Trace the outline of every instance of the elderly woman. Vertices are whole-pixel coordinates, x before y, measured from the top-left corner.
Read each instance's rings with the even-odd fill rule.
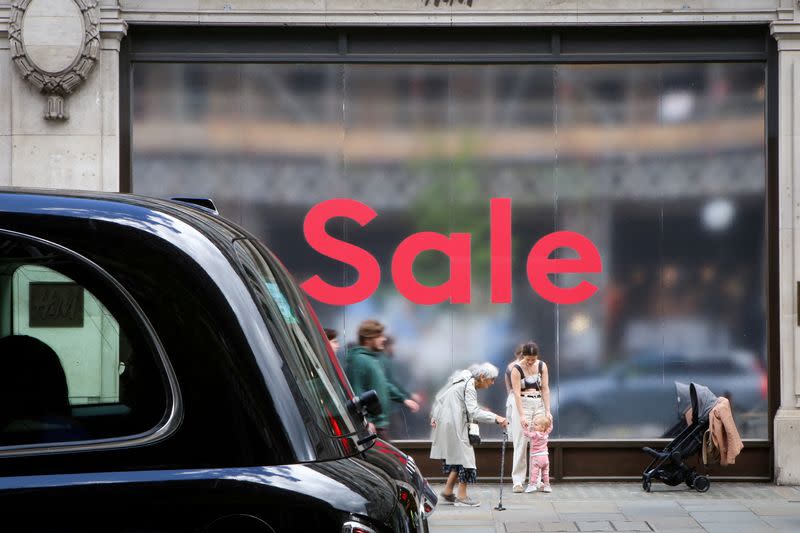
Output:
[[[474,451],[469,441],[468,432],[468,422],[483,423],[496,423],[504,427],[509,423],[505,418],[479,407],[477,400],[477,389],[483,389],[492,385],[498,374],[498,368],[488,363],[473,365],[467,370],[459,371],[452,375],[447,384],[436,396],[431,415],[432,435],[431,459],[442,459],[444,473],[448,476],[445,487],[441,494],[444,503],[452,503],[458,506],[480,506],[479,502],[471,500],[467,494],[467,484],[477,482],[477,472]],[[453,493],[457,481],[457,492]]]

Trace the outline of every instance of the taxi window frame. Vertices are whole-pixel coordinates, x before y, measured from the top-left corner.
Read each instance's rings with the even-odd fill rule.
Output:
[[[0,446],[0,458],[59,454],[94,451],[121,449],[153,444],[168,438],[176,432],[183,418],[183,407],[179,384],[173,368],[153,326],[130,293],[112,276],[93,261],[60,244],[25,233],[0,228],[0,236],[23,241],[27,241],[36,246],[47,248],[75,262],[96,276],[99,283],[105,284],[128,315],[129,323],[137,328],[137,333],[145,344],[162,379],[163,391],[166,396],[164,412],[158,422],[147,431],[122,436],[74,441],[58,441]]]
[[[307,320],[311,335],[317,327],[312,315],[313,310],[303,296],[291,275],[269,251],[256,239],[245,237],[232,240],[235,260],[245,282],[262,314],[268,315],[270,311],[261,304],[262,296],[271,300],[280,311],[282,302],[291,307],[291,301],[279,302],[268,288],[257,286],[251,278],[248,267],[243,264],[241,254],[258,253],[260,258],[272,271],[273,276],[280,277],[280,283],[292,285],[296,294],[291,296],[297,306],[302,307],[298,311],[305,316],[300,320]],[[306,391],[293,391],[300,394],[297,399],[304,407],[304,411],[312,414],[315,424],[326,437],[333,439],[347,439],[361,435],[366,428],[362,421],[349,409],[348,386],[342,383],[334,368],[332,374],[326,364],[333,366],[332,362],[322,360],[323,356],[315,352],[314,354],[333,388],[341,388],[331,397],[335,403],[344,402],[340,407],[338,415],[353,426],[340,434],[336,434],[320,423],[319,415],[306,397],[301,393]],[[282,338],[276,348],[292,380],[296,380],[299,376],[295,375],[291,365],[286,360],[289,356],[283,353],[284,349],[292,350],[291,346],[285,346]],[[278,336],[280,332],[273,331],[273,326],[268,326],[271,335]],[[270,323],[274,318],[270,316],[264,316],[265,322]],[[255,250],[251,253],[242,243]],[[286,298],[286,294],[281,294],[282,298]],[[284,287],[277,287],[283,291]],[[322,332],[317,334],[321,338]]]

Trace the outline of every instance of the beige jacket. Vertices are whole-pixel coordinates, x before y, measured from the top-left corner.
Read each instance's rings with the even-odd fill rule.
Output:
[[[720,460],[720,465],[725,466],[735,463],[735,459],[739,454],[743,448],[743,443],[735,424],[731,410],[729,401],[724,397],[720,397],[712,409],[709,414],[709,429],[713,445],[719,450]]]
[[[469,371],[464,371],[454,375],[448,384],[437,394],[432,410],[431,418],[436,421],[436,425],[432,432],[432,443],[430,457],[434,459],[443,459],[448,465],[461,465],[465,468],[476,468],[474,451],[469,442],[467,426],[467,412],[468,410],[474,423],[491,423],[495,422],[496,415],[479,407],[477,400],[477,393],[474,380]]]

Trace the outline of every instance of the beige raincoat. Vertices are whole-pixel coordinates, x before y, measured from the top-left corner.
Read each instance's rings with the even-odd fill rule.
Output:
[[[475,381],[469,371],[464,370],[454,375],[449,384],[437,394],[431,413],[432,419],[436,421],[436,426],[432,432],[432,443],[430,457],[434,459],[442,459],[449,465],[461,465],[465,468],[476,468],[475,455],[468,438],[467,417],[467,410],[471,415],[472,421],[478,423],[495,423],[496,415],[491,412],[480,408],[477,402],[477,392],[475,386]]]

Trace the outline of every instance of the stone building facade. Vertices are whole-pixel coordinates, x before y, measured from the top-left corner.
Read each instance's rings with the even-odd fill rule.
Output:
[[[291,0],[267,2],[247,0],[171,0],[16,0],[12,3],[0,1],[0,186],[116,191],[127,188],[119,176],[128,155],[121,154],[122,129],[130,121],[130,110],[121,105],[121,75],[123,43],[130,28],[147,26],[156,33],[159,27],[220,27],[224,28],[295,27],[498,28],[611,28],[620,32],[639,27],[708,28],[744,26],[768,28],[776,44],[778,84],[777,93],[777,176],[776,209],[777,252],[768,257],[769,263],[777,263],[777,302],[771,316],[779,325],[770,329],[776,336],[771,362],[779,368],[769,386],[779,388],[780,394],[776,412],[770,414],[774,480],[780,484],[800,484],[800,301],[800,202],[794,195],[800,196],[800,109],[796,109],[800,90],[800,3],[795,0],[699,1],[670,0],[649,2],[618,0],[597,1],[477,0]]]

